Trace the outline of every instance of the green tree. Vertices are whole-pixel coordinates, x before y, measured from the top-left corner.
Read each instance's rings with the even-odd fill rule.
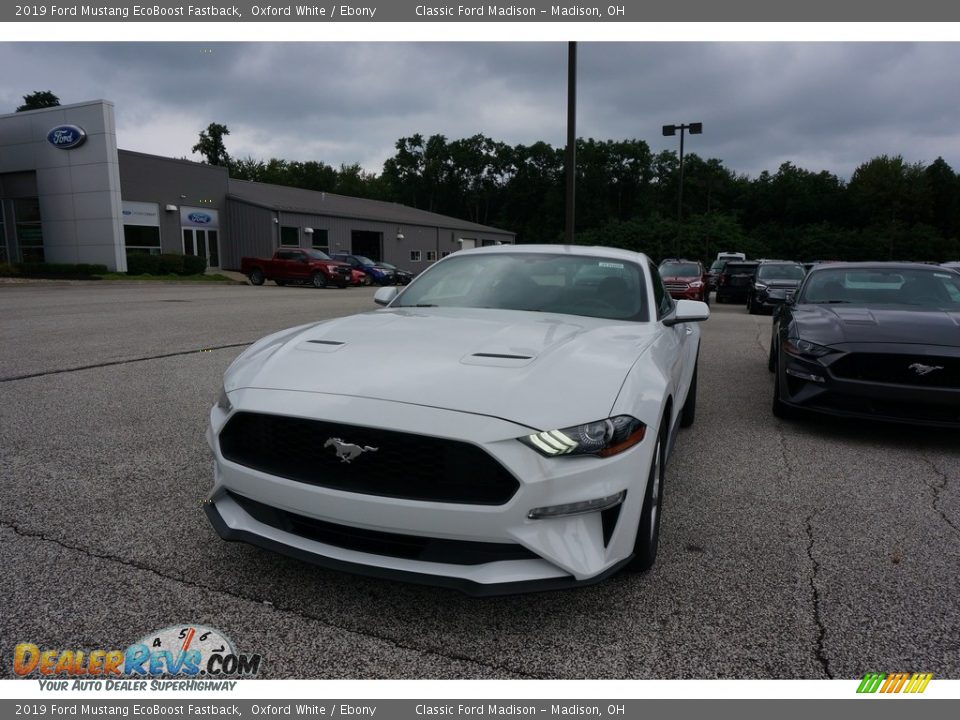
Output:
[[[198,143],[192,147],[192,153],[201,154],[209,165],[229,166],[230,159],[225,147],[223,138],[231,133],[225,124],[210,123],[206,130],[200,132]]]
[[[58,97],[50,91],[36,91],[23,97],[24,104],[16,108],[16,112],[19,112],[52,107],[60,106],[60,101]]]

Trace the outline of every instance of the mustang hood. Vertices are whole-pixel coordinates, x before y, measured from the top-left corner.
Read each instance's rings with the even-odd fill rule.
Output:
[[[401,308],[367,313],[292,329],[260,340],[236,360],[225,376],[226,391],[249,387],[337,394],[409,403],[498,417],[539,429],[562,427],[607,417],[632,364],[655,338],[651,324],[516,311],[434,308]]]
[[[881,343],[934,345],[960,347],[960,314],[936,309],[919,309],[906,306],[879,308],[868,308],[837,304],[829,305],[807,304],[798,306],[794,316],[798,324],[800,337],[826,346],[844,343]]]

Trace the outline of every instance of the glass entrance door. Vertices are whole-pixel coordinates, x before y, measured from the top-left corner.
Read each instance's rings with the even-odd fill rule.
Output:
[[[194,255],[204,257],[209,267],[219,267],[218,231],[193,228],[183,228],[183,251],[185,255]]]

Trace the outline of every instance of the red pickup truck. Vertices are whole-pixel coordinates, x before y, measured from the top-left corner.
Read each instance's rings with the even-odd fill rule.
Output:
[[[332,259],[321,251],[313,249],[283,248],[276,250],[272,259],[245,257],[241,258],[241,272],[247,276],[253,285],[262,285],[265,280],[272,280],[280,286],[290,283],[308,283],[319,289],[331,285],[344,288],[351,284],[352,274],[350,265]]]

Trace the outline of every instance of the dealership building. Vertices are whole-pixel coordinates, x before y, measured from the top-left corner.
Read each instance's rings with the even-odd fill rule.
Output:
[[[416,271],[461,248],[515,242],[514,233],[396,204],[229,178],[226,168],[118,149],[113,104],[105,99],[0,116],[0,262],[96,263],[124,272],[130,253],[178,253],[203,256],[210,267],[236,271],[243,256],[269,256],[279,247],[312,247],[328,252],[350,252]]]

